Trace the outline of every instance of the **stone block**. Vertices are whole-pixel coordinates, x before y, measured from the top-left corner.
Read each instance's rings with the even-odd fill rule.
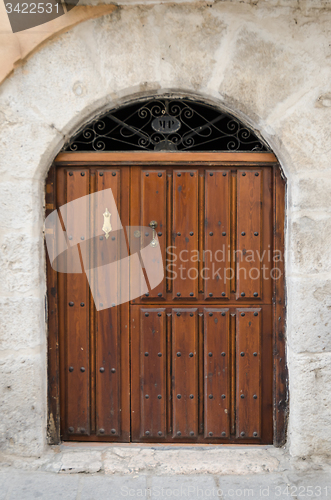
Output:
[[[14,298],[4,298],[0,297],[0,350],[17,350],[27,348],[33,348],[45,342],[45,314],[44,301],[41,299],[28,297]]]
[[[298,353],[308,352],[313,353],[331,352],[331,337],[330,333],[331,325],[331,281],[315,278],[296,278],[292,277],[287,280],[288,297],[295,298],[289,305],[287,309],[287,341],[293,352]]]

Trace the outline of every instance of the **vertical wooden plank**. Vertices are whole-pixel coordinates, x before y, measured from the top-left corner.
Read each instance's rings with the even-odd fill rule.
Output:
[[[231,391],[231,435],[235,435],[236,427],[236,313],[231,313],[230,316],[230,365],[231,379],[230,383]]]
[[[173,412],[172,387],[172,313],[167,311],[166,316],[167,325],[166,323],[167,335],[166,339],[167,345],[166,347],[167,351],[167,364],[166,366],[167,374],[167,431],[169,435],[171,435],[173,426],[172,416]]]
[[[157,308],[140,308],[140,329],[139,329],[140,341],[140,437],[162,439],[166,436],[167,432],[166,424],[167,420],[166,416],[167,402],[166,368],[167,364],[166,339],[166,318],[165,309]]]
[[[120,306],[103,309],[99,301],[103,300],[104,292],[103,289],[101,297],[95,297],[98,306],[95,317],[96,355],[95,365],[96,369],[95,375],[96,379],[96,435],[101,436],[119,437],[121,433],[121,412],[120,397],[121,385],[120,381],[121,365],[121,348],[120,341],[121,333]],[[120,232],[114,223],[114,213],[112,213],[113,220],[111,219],[113,230],[107,240],[103,235],[94,237],[95,265],[99,267],[118,261],[119,266],[121,238],[119,236]],[[120,179],[121,173],[119,169],[96,169],[96,192],[111,189],[119,213],[120,211]],[[96,198],[95,215],[95,234],[99,234],[103,215],[106,208]],[[119,269],[115,267],[110,285],[115,284],[119,285]],[[98,273],[96,272],[93,279],[98,280]],[[115,207],[109,207],[110,212],[114,212]],[[94,290],[98,290],[97,282]]]
[[[237,171],[231,171],[231,200],[230,217],[231,225],[230,252],[231,272],[230,289],[231,293],[236,293],[236,259],[237,237]]]
[[[261,272],[261,232],[262,228],[261,221],[261,206],[262,196],[261,189],[262,169],[244,170],[239,169],[237,179],[237,246],[238,250],[237,257],[237,291],[236,295],[237,299],[261,298],[261,283],[262,279]]]
[[[166,239],[166,248],[169,249],[172,245],[172,227],[173,215],[172,211],[173,207],[173,201],[172,194],[173,196],[172,187],[172,173],[168,174],[167,172],[167,216]],[[171,260],[169,254],[169,262],[168,259],[168,253],[167,251],[166,260],[166,287],[167,292],[171,293],[173,286],[173,276],[174,276],[171,272]]]
[[[47,308],[48,330],[48,340],[47,344],[48,352],[48,389],[47,393],[48,407],[47,435],[49,444],[59,444],[60,440],[60,411],[59,388],[59,343],[58,320],[58,291],[57,272],[52,269],[47,250],[45,247],[46,253],[47,281]],[[52,165],[47,176],[45,188],[46,217],[56,209],[56,173],[55,166]]]
[[[205,410],[204,421],[204,436],[206,439],[213,438],[230,438],[230,405],[231,401],[230,394],[229,361],[230,346],[229,343],[229,318],[230,314],[228,309],[209,308],[204,308],[204,406]]]
[[[177,272],[177,277],[174,281],[173,285],[173,298],[179,299],[188,298],[197,298],[198,294],[198,207],[198,171],[193,169],[189,171],[178,170],[174,170],[173,185],[173,243],[174,247],[173,252],[176,257],[174,271]]]
[[[199,311],[198,316],[198,338],[199,346],[198,344],[199,358],[199,375],[198,379],[199,393],[199,400],[198,423],[198,430],[199,434],[203,434],[204,428],[204,410],[205,412],[204,403],[204,313]]]
[[[205,188],[204,175],[202,171],[199,175],[199,183],[198,187],[199,191],[199,201],[198,212],[199,218],[198,222],[199,226],[198,233],[199,254],[198,271],[199,269],[198,286],[198,293],[204,293],[205,285],[205,280],[203,274],[204,260],[203,255],[204,257],[205,235]]]
[[[90,435],[90,395],[89,372],[89,289],[85,272],[80,274],[66,273],[67,300],[66,307],[66,362],[67,380],[66,403],[67,410],[66,414],[67,422],[66,432],[70,435],[75,434]],[[73,207],[69,206],[67,210],[67,218],[65,222],[68,238],[73,244],[77,244],[81,255],[80,245],[88,245],[89,229],[89,202],[88,198],[89,190],[89,169],[78,169],[72,170],[68,169],[66,173],[67,193],[67,204],[84,196],[87,197]]]
[[[273,326],[274,338],[274,371],[273,375],[274,387],[273,417],[274,427],[274,444],[279,447],[283,446],[286,441],[288,410],[288,372],[286,360],[285,341],[285,316],[286,312],[285,295],[285,273],[284,250],[285,210],[285,193],[286,185],[285,180],[281,178],[280,166],[275,166],[273,174],[274,196],[273,195],[274,215],[274,226],[273,245],[274,257],[273,266],[275,270],[275,278],[273,281],[274,288],[273,309],[274,322]]]
[[[262,316],[260,308],[237,308],[237,346],[236,350],[237,368],[237,389],[236,393],[237,401],[237,419],[236,434],[237,438],[261,438],[261,334]]]
[[[193,308],[175,308],[172,313],[172,350],[173,372],[173,438],[196,438],[198,433],[198,332],[197,309]]]
[[[208,170],[205,171],[205,250],[204,257],[205,299],[212,298],[229,298],[230,294],[230,286],[231,274],[229,254],[230,246],[230,170]]]
[[[167,204],[167,193],[166,189],[167,183],[166,174],[166,170],[162,169],[154,170],[148,170],[142,169],[141,172],[141,226],[148,227],[153,220],[157,223],[157,227],[155,233],[158,243],[160,246],[163,262],[165,264],[166,254]],[[162,282],[149,292],[149,298],[157,297],[164,300],[166,296],[166,280],[162,280]],[[150,227],[148,238],[142,233],[142,249],[148,244],[153,236],[153,231]]]

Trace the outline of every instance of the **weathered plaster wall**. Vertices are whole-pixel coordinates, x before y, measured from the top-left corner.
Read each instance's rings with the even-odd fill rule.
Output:
[[[290,393],[289,450],[294,457],[331,454],[331,342],[329,332],[331,328],[331,262],[330,253],[331,171],[330,160],[331,142],[330,127],[331,93],[331,13],[326,2],[234,2],[120,6],[110,15],[83,23],[46,45],[3,83],[0,89],[0,203],[1,288],[0,293],[0,368],[1,372],[0,405],[0,446],[3,452],[35,456],[46,450],[46,367],[45,284],[43,238],[43,197],[45,176],[52,160],[69,134],[85,120],[100,110],[136,95],[172,90],[199,96],[229,109],[258,130],[271,145],[278,156],[288,179],[287,255],[288,317],[287,322]]]

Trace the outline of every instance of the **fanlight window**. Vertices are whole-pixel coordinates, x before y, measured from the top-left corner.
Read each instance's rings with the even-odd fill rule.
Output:
[[[143,150],[166,151],[269,151],[268,147],[249,129],[232,116],[204,103],[191,101],[188,99],[155,98],[127,105],[109,111],[105,114],[95,119],[87,125],[64,147],[64,151],[122,151]]]

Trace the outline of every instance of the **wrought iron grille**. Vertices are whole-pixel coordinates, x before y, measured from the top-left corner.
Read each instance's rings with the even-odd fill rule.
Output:
[[[204,103],[191,101],[187,99],[154,98],[147,101],[126,105],[110,111],[94,120],[84,127],[62,150],[67,151],[127,151],[131,150],[182,151],[268,151],[268,147],[249,129],[232,116]]]

